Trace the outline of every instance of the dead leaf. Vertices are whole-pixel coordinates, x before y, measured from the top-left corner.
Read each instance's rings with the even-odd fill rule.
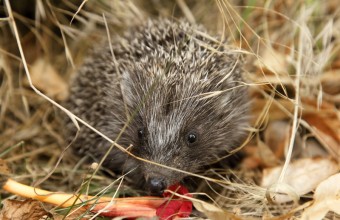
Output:
[[[252,119],[251,123],[253,126],[260,116],[265,106],[270,105],[268,111],[265,116],[265,121],[271,122],[277,120],[284,120],[291,119],[294,109],[294,104],[292,100],[286,99],[275,99],[264,97],[259,97],[255,96],[252,100]],[[340,119],[337,111],[334,104],[324,100],[319,105],[316,100],[304,97],[301,97],[301,108],[303,111],[302,117],[306,116],[307,118],[311,115],[318,115],[324,119],[321,120],[326,120],[331,126],[336,131],[340,129]],[[340,132],[337,132],[338,139],[340,139]]]
[[[329,155],[329,154],[315,138],[309,138],[305,141],[303,149],[300,156],[302,158],[320,157],[328,157]]]
[[[335,117],[326,116],[316,112],[316,113],[303,114],[303,119],[310,125],[315,136],[324,146],[331,155],[335,158],[339,158],[340,154],[340,136],[339,138],[340,132],[339,133],[340,125],[340,121]]]
[[[271,149],[274,154],[276,158],[282,159],[284,160],[288,146],[290,141],[292,130],[292,123],[286,120],[277,120],[269,123],[265,131],[264,132],[264,141],[267,146]],[[294,158],[296,158],[302,150],[301,143],[301,138],[299,132],[297,132],[294,140],[293,157]]]
[[[319,104],[315,98],[306,97],[302,97],[301,100],[303,104],[303,109],[308,113],[318,113],[327,116],[334,117],[335,109],[334,103],[328,102],[326,100],[322,100],[321,104],[320,102]]]
[[[11,173],[11,172],[5,160],[4,160],[0,158],[0,181],[1,185],[6,182],[9,177]]]
[[[323,219],[329,211],[335,212],[336,214],[340,215],[340,172],[323,181],[318,185],[313,196],[314,200],[313,204],[304,211],[301,218],[303,220],[316,220]]]
[[[326,93],[333,95],[336,95],[340,93],[340,69],[335,69],[334,67],[331,71],[325,72],[321,75],[321,81],[323,89]],[[338,60],[338,65],[340,65],[340,60]]]
[[[294,105],[291,100],[283,99],[275,99],[271,104],[268,110],[268,113],[264,116],[266,117],[266,121],[271,122],[271,121],[280,120],[290,119],[290,115],[288,115],[293,113]],[[265,106],[272,100],[270,100],[263,98],[255,98],[255,99],[251,101],[253,102],[252,107],[252,111],[251,115],[253,115],[251,125],[255,125],[256,120],[259,118],[263,110],[264,106]]]
[[[259,137],[257,140],[258,148],[258,155],[261,160],[262,165],[263,165],[266,167],[270,167],[278,165],[280,162],[271,149],[262,141],[261,141]]]
[[[3,176],[1,175],[5,175],[7,176],[11,174],[9,173],[11,173],[9,168],[5,160],[4,160],[0,158],[0,175]]]
[[[287,140],[290,136],[289,134],[290,128],[290,124],[286,121],[281,120],[277,120],[277,121],[270,122],[264,132],[264,141],[266,144],[273,152],[277,158],[283,158],[284,156],[284,151],[285,147],[287,144]]]
[[[46,93],[46,95],[61,101],[66,99],[68,95],[68,87],[67,83],[63,80],[52,65],[46,59],[42,58],[38,59],[37,59],[31,67],[30,70],[31,77],[33,82],[33,85],[45,93]]]
[[[301,159],[291,163],[288,167],[282,185],[288,186],[291,189],[299,196],[303,195],[315,189],[318,184],[330,176],[339,171],[339,166],[334,160],[325,158],[309,158],[305,159]],[[279,166],[279,167],[264,169],[262,179],[261,186],[266,188],[271,186],[277,182],[283,166]],[[286,191],[281,190],[278,184],[278,192],[273,200],[278,203],[282,203],[287,202],[292,200],[291,196],[287,195]]]
[[[254,64],[260,68],[268,70],[271,72],[284,75],[287,73],[288,65],[289,67],[286,57],[286,55],[276,50],[272,49],[266,49],[262,55],[262,59],[257,59]]]
[[[197,200],[194,200],[192,201],[195,208],[200,212],[204,213],[209,219],[220,220],[240,220],[240,218],[233,214],[225,211],[218,207],[206,202]]]
[[[28,199],[23,201],[15,200],[6,200],[2,202],[4,206],[0,214],[0,219],[5,220],[38,220],[46,218],[48,216],[52,216],[39,204],[41,203],[35,200]]]
[[[251,144],[247,144],[242,150],[245,154],[245,158],[242,160],[241,165],[244,169],[253,170],[254,170],[259,167],[260,167],[262,162],[258,155],[259,155],[258,150],[259,152],[259,148],[255,145]]]

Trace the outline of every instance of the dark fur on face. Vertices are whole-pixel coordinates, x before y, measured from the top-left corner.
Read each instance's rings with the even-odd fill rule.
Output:
[[[185,22],[172,22],[168,20],[161,19],[154,21],[149,21],[146,25],[130,31],[122,38],[112,45],[116,61],[112,57],[109,46],[99,49],[89,58],[85,62],[71,85],[71,95],[65,106],[74,113],[82,118],[114,141],[128,120],[129,124],[118,142],[125,147],[132,145],[131,152],[137,156],[157,163],[190,172],[196,172],[202,167],[216,160],[220,155],[224,155],[242,142],[247,124],[248,100],[246,89],[241,83],[240,57],[234,52],[219,42],[204,36],[204,30],[198,27],[194,27]],[[181,180],[185,174],[133,159],[115,148],[106,160],[104,166],[117,172],[126,172],[134,168],[138,169],[132,174],[147,181],[147,185],[158,184],[161,180],[162,189]],[[99,160],[106,152],[111,144],[85,127],[82,127],[79,137],[73,147],[79,155],[90,154]],[[76,131],[71,122],[67,120],[66,125],[68,137],[72,138]]]

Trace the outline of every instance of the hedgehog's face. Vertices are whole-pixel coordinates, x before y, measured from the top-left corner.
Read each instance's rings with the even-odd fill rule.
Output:
[[[136,111],[134,117],[129,127],[129,133],[133,146],[132,151],[135,155],[151,162],[141,162],[140,166],[146,181],[147,188],[154,194],[159,194],[169,186],[180,181],[190,173],[195,173],[203,166],[215,161],[221,152],[227,153],[237,143],[240,138],[242,125],[245,125],[244,115],[245,109],[241,109],[235,105],[242,105],[243,101],[237,100],[239,104],[232,104],[235,100],[228,95],[202,99],[202,94],[210,91],[196,89],[205,87],[199,82],[190,82],[189,85],[180,81],[171,83],[169,80],[147,93],[143,93],[145,96],[140,98],[140,105],[134,105],[130,112]],[[218,102],[224,102],[226,98],[234,108],[223,106]]]
[[[186,122],[183,122],[167,117],[162,118],[152,118],[147,122],[141,124],[139,125],[144,125],[136,130],[136,134],[137,140],[133,149],[134,154],[150,162],[141,162],[140,166],[145,178],[147,188],[153,194],[161,194],[164,189],[173,184],[180,181],[186,174],[182,172],[174,170],[175,169],[188,172],[196,172],[205,160],[206,162],[205,155],[201,155],[204,151],[204,149],[200,149],[202,144],[200,140],[202,137],[200,128],[190,128],[182,125]]]

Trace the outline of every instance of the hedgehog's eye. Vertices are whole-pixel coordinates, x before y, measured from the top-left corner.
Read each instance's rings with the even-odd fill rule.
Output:
[[[196,142],[198,138],[198,137],[197,133],[193,132],[190,132],[187,136],[187,142],[190,144],[192,144]]]
[[[145,139],[144,138],[144,130],[142,129],[138,129],[137,134],[138,134],[138,138],[141,140]]]

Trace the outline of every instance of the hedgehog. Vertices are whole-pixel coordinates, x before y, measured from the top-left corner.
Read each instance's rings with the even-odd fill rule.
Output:
[[[174,21],[166,19],[155,19],[133,28],[120,37],[116,37],[111,45],[106,43],[99,47],[84,61],[70,85],[70,95],[65,105],[70,111],[128,150],[134,157],[116,148],[109,153],[103,164],[105,168],[117,173],[130,173],[149,194],[161,194],[168,186],[180,182],[190,173],[197,173],[224,155],[228,155],[244,141],[248,124],[248,101],[247,89],[242,79],[242,56],[225,43],[209,36],[203,27],[183,21]],[[109,142],[85,126],[81,126],[78,136],[72,145],[73,151],[80,156],[88,155],[94,161],[100,161],[111,146]],[[66,119],[65,132],[67,138],[72,139],[77,131],[70,119]]]

